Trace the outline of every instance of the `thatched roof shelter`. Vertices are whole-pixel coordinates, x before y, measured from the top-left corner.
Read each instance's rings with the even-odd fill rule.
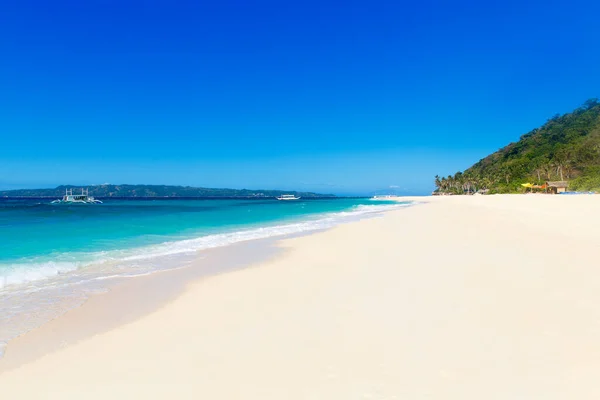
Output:
[[[552,181],[548,182],[548,184],[549,187],[560,188],[565,188],[565,190],[568,186],[568,182],[566,181]]]
[[[555,193],[555,194],[559,193],[563,193],[567,191],[568,186],[568,182],[566,181],[549,181],[551,182],[547,182],[547,184],[549,188],[551,193]]]

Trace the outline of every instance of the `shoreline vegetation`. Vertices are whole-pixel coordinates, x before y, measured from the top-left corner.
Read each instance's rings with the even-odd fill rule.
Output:
[[[518,142],[510,144],[479,161],[469,168],[446,177],[436,176],[434,181],[436,188],[433,194],[470,194],[523,193],[530,192],[533,186],[542,190],[552,186],[551,182],[567,182],[566,190],[582,192],[600,192],[600,101],[593,97],[571,113],[553,116],[542,126],[533,130],[522,136]]]
[[[291,194],[305,198],[331,198],[336,196],[332,194],[321,194],[312,192],[273,190],[259,190],[197,187],[168,185],[137,185],[125,184],[121,185],[107,184],[89,186],[89,195],[98,198],[213,198],[269,198],[276,197],[286,194]],[[17,189],[0,191],[0,198],[50,198],[61,197],[65,194],[65,190],[80,190],[82,186],[62,185],[55,188],[41,189]]]

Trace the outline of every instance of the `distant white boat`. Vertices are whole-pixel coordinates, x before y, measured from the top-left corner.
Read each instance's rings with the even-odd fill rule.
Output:
[[[82,189],[81,194],[73,194],[73,189],[66,189],[65,194],[62,199],[58,199],[51,202],[53,204],[89,204],[102,203],[102,201],[96,199],[92,196],[89,195],[89,189]]]
[[[294,195],[286,194],[284,194],[276,198],[277,200],[284,201],[297,200],[301,198],[302,197],[297,197]]]

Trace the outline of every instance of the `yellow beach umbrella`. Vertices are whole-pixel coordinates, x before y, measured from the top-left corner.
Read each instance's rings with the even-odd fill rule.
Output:
[[[527,188],[531,188],[535,185],[531,183],[524,183],[520,185]]]

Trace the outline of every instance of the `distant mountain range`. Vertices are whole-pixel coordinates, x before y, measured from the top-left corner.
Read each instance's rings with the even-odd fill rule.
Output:
[[[276,190],[262,190],[206,188],[185,186],[153,185],[120,185],[105,184],[86,187],[89,191],[90,195],[96,197],[122,197],[126,198],[147,197],[211,197],[215,198],[224,197],[242,197],[247,198],[274,197],[284,194],[292,194],[306,198],[329,197],[336,197],[331,194],[321,194],[309,192],[288,191]],[[83,186],[62,185],[52,189],[24,189],[0,191],[0,197],[62,197],[65,193],[65,189],[73,189],[74,193],[79,192]]]

